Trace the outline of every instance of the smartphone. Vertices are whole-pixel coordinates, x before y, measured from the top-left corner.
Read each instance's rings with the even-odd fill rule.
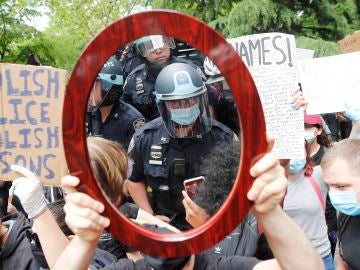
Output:
[[[204,176],[199,176],[193,178],[184,180],[184,183],[183,181],[185,191],[186,191],[190,198],[194,198],[197,195],[199,187],[204,184],[205,178]]]

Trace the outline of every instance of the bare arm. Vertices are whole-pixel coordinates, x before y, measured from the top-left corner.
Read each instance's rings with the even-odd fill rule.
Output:
[[[349,268],[347,264],[342,258],[339,254],[338,259],[338,261],[336,266],[336,270],[349,270]]]
[[[159,218],[139,208],[138,214],[137,217],[135,221],[139,223],[144,222],[148,224],[152,224],[156,225],[160,227],[165,227],[171,231],[176,232],[180,232],[180,230],[179,230],[173,226]]]
[[[44,254],[49,266],[52,267],[55,261],[68,244],[68,240],[61,230],[54,217],[46,206],[42,185],[35,175],[30,171],[22,166],[12,165],[11,168],[16,172],[24,176],[19,178],[18,178],[13,182],[12,189],[14,194],[18,196],[29,218],[33,219],[33,231],[38,235],[42,248]]]
[[[153,210],[149,202],[144,182],[136,182],[128,181],[127,186],[131,196],[134,201],[139,207],[140,208],[146,211],[151,214],[153,214]]]
[[[358,138],[359,140],[360,136],[360,120],[356,121],[353,121],[352,124],[352,128],[349,138]]]
[[[87,241],[83,241],[79,236],[75,236],[67,247],[58,258],[55,264],[51,269],[56,270],[61,270],[65,269],[72,270],[78,270],[87,269],[93,257],[98,241],[91,242]]]
[[[87,269],[92,259],[100,236],[104,228],[110,224],[110,220],[100,215],[104,210],[104,205],[83,193],[77,192],[75,188],[80,182],[78,178],[71,176],[67,176],[62,179],[62,185],[65,187],[68,194],[66,198],[66,203],[64,209],[66,216],[65,221],[70,228],[76,235],[57,259],[52,269],[65,269],[72,270]]]
[[[67,238],[63,233],[57,223],[51,212],[47,208],[44,213],[37,217],[33,219],[34,224],[33,225],[33,231],[38,235],[44,255],[50,268],[52,268],[56,260],[67,246],[69,242]]]
[[[301,229],[281,210],[280,206],[277,206],[276,209],[266,213],[260,213],[253,211],[258,221],[262,224],[265,234],[279,266],[272,269],[290,269],[294,270],[299,269],[313,269],[315,270],[324,269],[323,263],[316,251]],[[263,268],[261,262],[253,269],[270,269],[268,268]],[[263,264],[268,264],[269,262]]]
[[[279,205],[283,198],[287,187],[287,180],[285,176],[285,171],[273,153],[268,153],[253,165],[250,171],[250,175],[255,178],[254,182],[247,195],[248,199],[254,202],[252,210],[259,223],[263,226],[264,232],[275,256],[276,260],[264,261],[255,266],[254,269],[289,269],[293,270],[302,269],[313,269],[315,270],[324,269],[323,262],[310,242],[301,230],[282,210]],[[268,137],[268,151],[271,151],[274,141],[272,138]]]

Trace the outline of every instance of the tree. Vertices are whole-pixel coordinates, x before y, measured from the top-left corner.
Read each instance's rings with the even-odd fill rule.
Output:
[[[175,0],[154,0],[149,2],[153,8],[164,8],[182,11],[188,14],[198,18],[208,23],[217,22],[213,24],[222,24],[222,19],[226,18],[230,11],[239,0],[196,0],[198,1],[190,0],[181,0],[183,1]]]
[[[152,3],[156,8],[169,8],[186,12],[203,20],[223,34],[227,38],[265,32],[283,32],[293,34],[298,37],[303,37],[300,44],[305,47],[314,46],[319,55],[335,53],[336,41],[360,28],[360,1],[356,0],[303,0],[299,1],[295,0],[236,0],[232,1],[218,0],[199,0],[195,1],[187,0],[180,1],[172,0],[153,0]]]
[[[93,37],[104,28],[116,20],[133,11],[138,6],[144,4],[144,0],[121,1],[97,0],[73,0],[65,2],[61,0],[49,0],[45,2],[49,9],[50,25],[45,34],[55,40],[54,49],[56,52],[56,58],[58,67],[65,68],[70,71],[73,67],[81,52]]]
[[[38,33],[36,36],[31,39],[19,41],[17,44],[12,47],[12,51],[6,58],[6,62],[16,63],[20,63],[24,64],[27,63],[28,58],[30,54],[34,54],[40,61],[41,65],[53,66],[57,66],[57,61],[53,43],[53,40],[50,40],[47,36],[42,33]]]
[[[31,21],[32,18],[38,14],[35,8],[36,6],[35,1],[26,1],[28,2],[17,0],[2,0],[0,7],[0,62],[4,61],[8,58],[13,58],[9,55],[12,49],[17,43],[27,39],[30,39],[37,35],[36,29],[26,24],[26,21]]]

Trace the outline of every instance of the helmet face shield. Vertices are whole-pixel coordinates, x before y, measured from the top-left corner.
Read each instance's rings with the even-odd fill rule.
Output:
[[[92,90],[91,90],[88,102],[87,109],[88,112],[92,112],[96,111],[101,103],[102,99],[102,96],[101,83],[98,78],[94,81],[93,85]]]
[[[98,76],[101,81],[102,87],[102,91],[108,92],[112,87],[114,85],[118,86],[122,86],[123,84],[123,76],[121,75],[113,74],[109,74],[99,73]]]
[[[159,35],[149,35],[151,36],[146,36],[139,39],[135,42],[137,48],[140,54],[144,57],[146,57],[151,53],[158,49],[167,48],[169,48],[174,49],[176,46],[173,38],[167,36]]]
[[[211,122],[208,102],[207,91],[200,91],[200,94],[188,98],[173,100],[157,100],[157,104],[161,115],[167,130],[170,136],[178,138],[189,138],[198,136],[209,132],[211,128]]]

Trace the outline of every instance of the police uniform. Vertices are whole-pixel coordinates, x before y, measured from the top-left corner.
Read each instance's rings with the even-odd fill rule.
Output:
[[[141,112],[147,121],[149,121],[159,117],[159,113],[156,105],[154,91],[155,91],[154,87],[156,79],[158,75],[162,68],[156,69],[150,67],[149,62],[138,66],[129,74],[125,82],[123,90],[122,100],[134,106],[137,110]],[[176,63],[185,63],[190,65],[195,68],[204,79],[206,79],[200,68],[195,65],[187,60],[175,57],[171,57],[169,63],[169,64]]]
[[[213,146],[218,142],[223,141],[232,142],[236,136],[231,130],[216,120],[212,120],[212,127],[210,131],[202,135],[196,137],[183,139],[174,138],[169,135],[161,118],[158,118],[146,124],[134,134],[134,140],[129,147],[129,154],[134,162],[131,175],[128,179],[133,182],[144,182],[147,188],[150,203],[155,213],[167,216],[175,221],[173,224],[181,229],[186,229],[191,228],[185,220],[185,210],[182,204],[183,196],[181,192],[184,188],[182,182],[186,179],[202,175],[200,164],[202,158],[207,156]]]
[[[90,113],[90,116],[87,122],[88,133],[92,135],[99,135],[105,138],[120,143],[126,150],[135,131],[140,127],[144,125],[145,121],[144,117],[132,106],[126,103],[121,101],[116,101],[109,115],[103,124],[102,121],[100,111],[99,109]]]

